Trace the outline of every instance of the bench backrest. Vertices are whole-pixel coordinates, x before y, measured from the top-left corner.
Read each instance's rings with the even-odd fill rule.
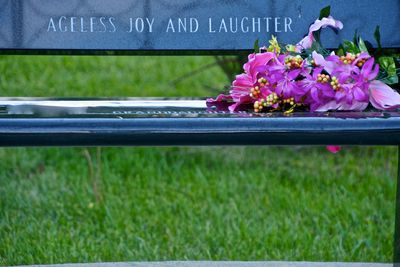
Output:
[[[164,53],[176,54],[213,54],[236,53],[242,50],[252,50],[255,40],[259,39],[261,45],[265,44],[272,34],[285,43],[295,43],[303,37],[309,26],[318,16],[321,8],[331,4],[333,16],[343,22],[345,26],[338,36],[328,30],[324,38],[326,47],[336,47],[341,39],[352,39],[355,29],[365,39],[372,41],[375,27],[380,25],[382,46],[387,48],[400,47],[400,0],[390,0],[378,1],[372,0],[354,0],[350,1],[340,0],[322,1],[306,0],[132,0],[0,0],[0,53],[5,54],[156,54]]]

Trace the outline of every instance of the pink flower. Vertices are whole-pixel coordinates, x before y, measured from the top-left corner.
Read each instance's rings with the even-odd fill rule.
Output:
[[[232,112],[245,108],[252,104],[260,97],[264,97],[272,92],[267,88],[267,84],[260,84],[259,79],[265,77],[269,73],[269,69],[268,65],[274,60],[271,60],[277,56],[271,52],[267,52],[265,53],[260,53],[250,54],[248,58],[248,62],[243,65],[244,73],[236,76],[236,79],[233,81],[229,96],[224,95],[220,95],[215,99],[207,99],[207,105],[209,106],[226,107],[228,103],[229,105],[228,109]],[[255,88],[257,92],[253,94]]]
[[[244,64],[243,68],[244,68],[246,74],[250,75],[253,81],[253,83],[255,83],[257,79],[257,75],[261,72],[265,72],[267,64],[275,57],[275,54],[271,52],[266,52],[264,53],[250,54],[248,58],[248,62]]]
[[[334,154],[338,153],[341,149],[341,146],[328,145],[330,146],[326,146],[326,149],[330,152]]]
[[[321,20],[318,19],[310,26],[308,35],[301,40],[296,46],[296,48],[297,52],[301,52],[302,50],[311,48],[312,44],[315,40],[313,33],[323,28],[330,27],[337,29],[342,29],[343,25],[341,21],[337,20],[336,20],[331,16],[323,18]]]
[[[235,80],[233,81],[232,86],[232,90],[230,90],[230,94],[232,97],[233,101],[238,102],[248,103],[252,101],[252,99],[250,96],[250,92],[253,87],[255,82],[254,81],[251,75],[250,75],[246,73],[238,75],[237,75]]]
[[[369,100],[374,107],[381,110],[392,110],[400,108],[400,94],[393,90],[392,88],[380,81],[375,80],[371,82],[370,83],[369,90],[370,96]]]
[[[249,61],[243,65],[245,73],[236,76],[236,79],[233,81],[232,86],[230,93],[235,104],[230,107],[230,111],[235,111],[239,105],[253,103],[254,99],[250,96],[252,87],[253,88],[256,86],[260,75],[265,73],[267,70],[267,66],[271,60],[275,57],[275,54],[270,52],[263,53],[251,54],[248,56]]]

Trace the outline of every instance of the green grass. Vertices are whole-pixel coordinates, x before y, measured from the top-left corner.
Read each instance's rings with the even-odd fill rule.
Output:
[[[391,261],[394,221],[397,150],[392,147],[350,147],[334,156],[320,147],[190,147],[186,148],[104,148],[100,150],[79,148],[0,148],[0,265],[79,262],[116,261],[195,260],[300,260],[323,261]],[[1,57],[0,62],[0,91],[3,96],[194,96],[213,95],[227,83],[222,73],[216,68],[211,68],[174,86],[170,81],[211,62],[212,58],[174,57],[131,58],[121,57]]]
[[[222,91],[227,82],[225,76],[216,66],[209,68],[205,71],[191,77],[188,75],[199,68],[213,62],[213,57],[97,57],[93,56],[71,57],[18,56],[8,57],[2,56],[0,60],[0,96],[54,96],[67,97],[90,96],[110,97],[121,96],[202,96],[215,94],[216,89]],[[172,82],[183,77],[188,77],[177,84]]]

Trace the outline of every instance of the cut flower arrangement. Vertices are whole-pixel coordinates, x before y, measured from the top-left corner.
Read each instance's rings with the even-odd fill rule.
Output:
[[[315,112],[336,111],[364,111],[370,104],[375,108],[381,110],[395,110],[400,108],[400,95],[388,85],[398,83],[398,76],[394,57],[380,57],[378,61],[370,54],[364,41],[356,34],[353,42],[344,41],[337,50],[330,52],[323,48],[320,41],[320,30],[329,27],[339,31],[344,25],[339,21],[330,16],[330,6],[322,10],[319,18],[310,26],[308,35],[295,45],[281,45],[273,35],[269,47],[258,48],[258,40],[255,45],[256,52],[248,56],[248,62],[243,65],[244,73],[236,76],[228,95],[221,94],[216,99],[207,99],[207,107],[214,107],[232,112],[243,111],[264,112],[281,111],[288,113],[298,110]],[[376,28],[375,37],[380,47],[379,27]]]

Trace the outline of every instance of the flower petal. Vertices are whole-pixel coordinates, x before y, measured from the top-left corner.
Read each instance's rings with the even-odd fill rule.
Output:
[[[240,103],[237,103],[230,105],[228,108],[231,113],[233,113],[239,111],[244,111],[248,110],[252,108],[252,105],[248,104]]]
[[[312,47],[312,44],[315,40],[313,34],[308,34],[310,35],[305,36],[300,42],[296,44],[296,52],[301,52],[303,50],[308,49]]]
[[[252,87],[253,85],[252,77],[250,75],[246,74],[238,74],[240,75],[236,75],[236,79],[234,80],[232,84],[233,86],[242,87]]]
[[[315,51],[312,52],[312,57],[314,61],[317,66],[321,66],[330,74],[332,73],[335,68],[336,64],[336,63],[332,61],[328,61],[320,54]]]
[[[368,101],[368,96],[360,87],[356,86],[353,87],[354,97],[356,101]]]
[[[314,86],[314,88],[313,86],[311,90],[310,93],[311,91],[311,96],[314,101],[318,103],[319,101],[320,103],[318,88]]]
[[[380,81],[375,80],[375,81],[370,82],[370,88],[369,86],[370,96],[370,101],[373,106],[378,109],[383,110],[392,110],[400,108],[400,94],[395,91],[390,87],[384,83]]]
[[[338,110],[347,111],[362,111],[366,109],[368,105],[368,102],[362,102],[354,101],[350,104],[349,104],[345,102],[340,103],[340,108],[339,106]]]
[[[231,101],[232,99],[233,98],[229,95],[228,95],[221,94],[216,97],[218,98],[212,99],[214,98],[209,98],[206,100],[207,104],[209,103],[211,104],[216,102]]]
[[[312,32],[318,31],[319,29],[324,28],[329,26],[334,28],[337,29],[341,29],[343,28],[343,24],[341,21],[337,20],[336,20],[331,16],[327,17],[325,17],[320,20],[318,19],[310,26],[309,31]]]
[[[320,112],[324,112],[330,110],[337,110],[340,106],[340,104],[339,104],[334,100],[331,101],[322,105],[315,109],[315,111]]]
[[[257,74],[261,71],[260,67],[267,65],[270,61],[270,60],[274,58],[275,54],[270,52],[264,52],[266,53],[261,53],[253,54],[249,55],[249,60],[244,66],[245,73],[252,77],[253,84],[254,83],[255,83],[257,79]]]
[[[212,99],[214,98],[209,98],[206,100],[206,104],[209,109],[216,108],[217,111],[224,111],[228,109],[228,106],[232,104],[232,97],[229,95],[228,95],[221,94],[216,97],[218,98]]]
[[[235,112],[238,108],[240,104],[241,103],[236,103],[234,104],[229,106],[229,108],[228,108],[230,112]]]
[[[378,64],[374,65],[375,61],[373,57],[372,57],[366,61],[363,66],[361,72],[361,73],[365,79],[366,78],[368,81],[373,80],[376,78],[379,72],[379,66]]]
[[[296,46],[296,50],[302,50],[311,48],[312,44],[313,43],[315,39],[313,35],[313,32],[320,30],[321,28],[325,28],[329,26],[334,28],[337,29],[342,29],[343,25],[341,21],[337,20],[336,20],[331,16],[327,17],[326,17],[321,20],[318,19],[310,26],[308,35],[301,40]]]
[[[252,78],[250,75],[246,74],[239,74],[241,75],[237,75],[235,80],[234,80],[232,84],[232,88],[230,91],[230,93],[235,102],[240,101],[240,98],[251,95],[250,94],[251,88],[253,87],[253,83]]]

